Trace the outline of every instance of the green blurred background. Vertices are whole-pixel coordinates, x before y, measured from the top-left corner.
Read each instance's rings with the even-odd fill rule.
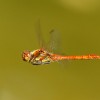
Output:
[[[100,4],[99,0],[0,0],[0,57],[0,100],[100,100],[100,60],[89,60],[71,61],[67,61],[63,65],[56,62],[48,65],[34,66],[30,64],[23,61],[21,57],[23,51],[28,49],[29,50],[33,50],[38,48],[38,44],[37,39],[35,32],[35,28],[34,24],[39,17],[41,24],[42,30],[45,40],[49,40],[49,34],[48,34],[51,29],[56,28],[60,32],[62,45],[60,46],[62,50],[61,52],[62,54],[71,55],[95,54],[100,55]]]

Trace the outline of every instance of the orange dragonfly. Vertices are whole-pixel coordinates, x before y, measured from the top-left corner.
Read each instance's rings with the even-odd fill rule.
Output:
[[[77,56],[78,55],[74,56],[68,56],[64,55],[66,56],[63,55],[55,54],[44,49],[44,47],[41,48],[33,51],[31,51],[25,50],[22,54],[22,59],[27,62],[32,63],[30,64],[36,65],[49,64],[56,61],[67,60],[81,60],[96,59],[100,59],[100,56],[99,55],[91,54],[87,55],[83,55]],[[39,41],[40,45],[41,44],[41,40],[40,42],[41,39],[39,38],[42,38],[41,34],[39,33],[41,32],[38,32],[38,33]],[[41,29],[37,30],[40,31],[39,30]]]

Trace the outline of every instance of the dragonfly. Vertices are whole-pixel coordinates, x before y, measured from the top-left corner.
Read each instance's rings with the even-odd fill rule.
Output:
[[[22,54],[22,59],[27,62],[31,63],[32,65],[36,65],[51,64],[53,62],[55,62],[63,60],[89,60],[96,59],[100,59],[100,56],[95,54],[83,55],[78,56],[78,55],[75,56],[71,55],[73,56],[68,55],[70,56],[62,55],[50,52],[43,47],[39,48],[41,49],[32,50],[34,51],[25,50]],[[41,38],[42,37],[40,33],[37,35]]]

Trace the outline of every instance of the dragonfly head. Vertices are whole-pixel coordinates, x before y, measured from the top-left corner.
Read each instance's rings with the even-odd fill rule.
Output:
[[[29,62],[31,58],[31,56],[30,51],[24,51],[22,54],[22,59],[25,61]]]

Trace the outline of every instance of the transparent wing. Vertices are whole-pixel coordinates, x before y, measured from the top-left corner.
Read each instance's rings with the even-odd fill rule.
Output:
[[[49,38],[49,40],[46,44],[46,41],[44,41],[43,35],[41,30],[40,19],[38,19],[35,24],[36,35],[38,40],[39,47],[42,48],[43,48],[50,52],[56,53],[60,53],[61,49],[61,38],[60,34],[56,29],[52,29],[49,33],[50,40]],[[48,36],[48,35],[47,34],[47,36]]]
[[[56,53],[60,53],[61,49],[61,38],[60,34],[56,29],[52,29],[50,32],[50,38],[48,47],[50,51]]]
[[[42,33],[41,29],[40,20],[41,19],[38,19],[35,24],[35,28],[36,34],[38,41],[39,46],[40,48],[44,48],[45,44]]]

